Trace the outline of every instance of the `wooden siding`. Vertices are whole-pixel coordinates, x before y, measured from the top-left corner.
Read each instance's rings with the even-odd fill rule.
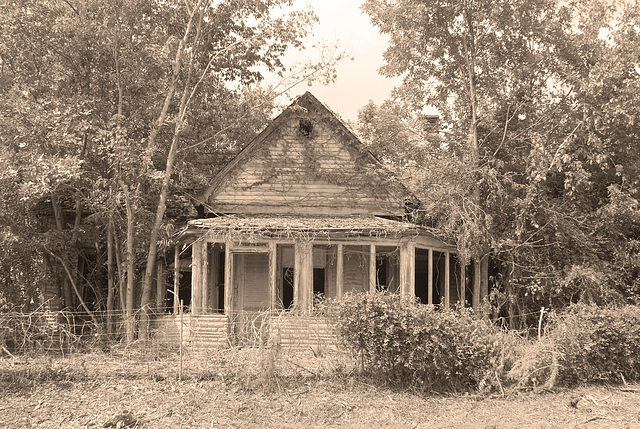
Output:
[[[261,311],[270,308],[269,295],[269,259],[267,253],[259,253],[251,254],[247,253],[234,255],[236,259],[238,274],[236,277],[237,281],[236,287],[240,287],[240,293],[241,297],[238,309],[249,311]]]
[[[183,315],[183,345],[195,348],[207,348],[227,346],[229,344],[228,337],[228,318],[223,315],[192,315],[187,313]],[[161,344],[176,346],[180,343],[180,315],[161,315],[151,319],[150,324],[150,329],[153,333],[154,340]]]
[[[343,274],[343,292],[364,292],[369,290],[369,255],[366,253],[370,251],[368,246],[344,246]]]
[[[377,160],[346,129],[328,110],[318,109],[304,113],[290,107],[253,143],[224,171],[215,180],[206,197],[210,211],[225,213],[255,213],[340,215],[357,214],[400,215],[404,214],[404,199],[407,191],[396,182],[388,179],[384,170]],[[300,132],[300,121],[310,121],[314,130],[307,136]]]
[[[279,316],[275,316],[270,319],[271,340],[273,344],[288,349],[313,349],[314,351],[320,348],[336,348],[338,343],[334,322],[327,318],[310,315],[305,316],[284,313]]]

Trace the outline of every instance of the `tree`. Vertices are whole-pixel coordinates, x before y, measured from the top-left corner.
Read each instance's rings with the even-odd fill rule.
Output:
[[[391,36],[382,71],[389,75],[403,75],[403,83],[395,94],[416,114],[430,104],[441,112],[443,142],[434,146],[436,153],[424,161],[423,185],[417,188],[422,200],[425,219],[441,233],[454,238],[463,254],[477,259],[490,252],[500,264],[494,276],[496,283],[494,302],[498,308],[507,307],[512,325],[517,325],[516,314],[526,313],[525,305],[561,305],[577,300],[609,301],[616,296],[629,296],[628,288],[637,283],[636,243],[637,237],[636,211],[624,211],[628,235],[604,228],[607,209],[633,207],[638,196],[635,182],[637,152],[629,143],[637,136],[635,100],[638,81],[637,32],[638,18],[634,2],[560,2],[541,0],[519,2],[445,1],[424,3],[408,0],[389,2],[369,0],[362,6],[382,32]],[[622,265],[625,279],[614,277]]]
[[[91,223],[103,234],[112,236],[111,250],[107,247],[109,287],[107,301],[114,300],[116,283],[120,282],[120,301],[130,321],[138,304],[147,309],[151,296],[151,280],[159,243],[170,242],[173,221],[165,216],[168,203],[174,210],[190,210],[186,202],[204,179],[197,169],[197,150],[209,153],[232,151],[263,126],[273,107],[274,92],[251,86],[261,80],[260,67],[286,75],[287,71],[280,58],[288,47],[302,48],[301,41],[316,18],[310,10],[295,10],[287,14],[278,12],[279,7],[293,5],[289,0],[196,1],[177,2],[131,0],[75,2],[50,0],[42,2],[15,1],[5,7],[0,22],[0,33],[4,35],[0,48],[2,93],[9,113],[0,119],[4,128],[2,144],[19,169],[28,170],[19,158],[35,157],[39,169],[51,165],[51,179],[43,179],[42,171],[33,170],[19,180],[40,186],[21,196],[33,206],[49,195],[53,203],[58,233],[66,242],[64,256],[40,240],[42,251],[70,268],[71,278],[77,277],[78,240]],[[302,71],[304,76],[321,77],[325,71],[331,75],[335,57]],[[114,281],[113,261],[120,259],[118,281]],[[74,174],[54,174],[61,165]],[[76,219],[68,223],[69,209]],[[130,322],[129,339],[134,338]],[[138,284],[140,269],[145,273]],[[128,290],[121,288],[126,278]],[[65,305],[75,305],[69,297]]]

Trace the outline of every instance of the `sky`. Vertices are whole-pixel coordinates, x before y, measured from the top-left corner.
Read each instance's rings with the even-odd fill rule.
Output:
[[[308,91],[344,119],[354,121],[357,117],[357,111],[365,105],[370,99],[379,104],[387,99],[393,87],[400,83],[400,79],[388,79],[379,74],[378,70],[383,63],[382,53],[387,48],[388,36],[380,35],[375,27],[370,22],[369,17],[360,11],[361,0],[296,0],[295,6],[310,5],[321,21],[313,28],[313,37],[309,40],[309,44],[320,41],[332,46],[337,41],[347,58],[340,62],[337,68],[337,79],[327,87],[316,83],[311,87],[302,83],[288,92],[289,100]],[[317,58],[317,53],[310,49],[300,52],[292,52],[284,59],[289,63]]]

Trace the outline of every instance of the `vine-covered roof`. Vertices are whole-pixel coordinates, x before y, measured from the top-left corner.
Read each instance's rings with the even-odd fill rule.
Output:
[[[205,231],[215,234],[225,235],[230,233],[255,234],[270,237],[287,237],[296,238],[302,236],[313,236],[324,235],[328,238],[336,236],[359,237],[379,237],[395,238],[418,235],[422,232],[426,232],[420,226],[407,222],[388,219],[375,216],[342,216],[338,217],[322,216],[244,215],[226,215],[219,217],[193,220],[188,223],[188,231],[196,233],[201,233]]]

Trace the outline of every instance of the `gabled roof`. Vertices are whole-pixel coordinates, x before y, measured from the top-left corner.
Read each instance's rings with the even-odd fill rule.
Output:
[[[342,167],[347,174],[358,174],[359,181],[364,182],[364,175],[369,174],[379,187],[373,191],[373,186],[360,185],[361,192],[352,198],[353,204],[358,207],[358,195],[366,200],[370,206],[379,205],[381,212],[369,214],[390,215],[402,215],[404,211],[404,199],[411,194],[396,180],[391,179],[389,173],[379,161],[337,117],[310,93],[306,92],[298,98],[274,120],[225,167],[215,177],[203,193],[201,200],[213,206],[221,193],[227,192],[227,200],[221,204],[233,212],[234,207],[247,213],[260,209],[254,193],[252,205],[246,202],[250,197],[238,198],[239,202],[234,205],[232,199],[253,186],[266,186],[271,185],[283,187],[281,181],[290,180],[297,184],[310,182],[309,177],[303,177],[306,166],[299,166],[298,180],[277,178],[287,168],[287,164],[292,164],[291,159],[277,159],[271,177],[267,177],[263,170],[264,179],[252,178],[253,182],[240,184],[232,182],[240,175],[247,177],[247,164],[251,162],[258,163],[265,158],[264,150],[272,148],[292,136],[282,137],[283,129],[290,128],[296,120],[305,120],[310,119],[319,123],[321,129],[330,130],[333,146],[330,156],[320,158],[320,169],[325,168],[327,163],[333,169],[321,179],[316,178],[315,188],[323,179],[326,187],[334,186],[331,190],[324,189],[328,194],[339,195],[341,190],[335,180],[336,172]],[[376,178],[370,173],[348,171],[349,167],[354,168],[356,164],[360,167],[367,166],[375,172]],[[309,149],[303,145],[313,146],[313,139],[309,138],[309,143],[297,141],[298,147],[293,148],[299,152]],[[341,163],[342,156],[354,165],[331,165]],[[299,197],[305,190],[298,186],[297,192],[290,193]],[[347,177],[340,186],[348,190],[349,181]],[[254,165],[252,171],[267,168],[263,165]],[[298,207],[301,203],[292,199],[291,206]],[[321,191],[316,197],[316,201],[322,201]],[[224,190],[230,186],[236,188],[229,191]],[[344,204],[344,198],[335,205]],[[264,203],[269,204],[267,195]],[[325,201],[330,206],[330,198]],[[341,155],[335,153],[342,150]],[[313,195],[313,189],[308,193]],[[343,207],[345,213],[349,210]]]

